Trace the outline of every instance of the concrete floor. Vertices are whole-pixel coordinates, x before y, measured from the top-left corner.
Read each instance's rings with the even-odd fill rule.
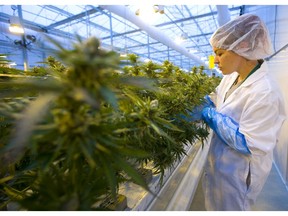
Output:
[[[254,206],[252,206],[252,211],[288,211],[288,191],[280,177],[274,165],[273,166],[271,172],[264,187],[257,200]],[[189,210],[192,211],[205,211],[204,200],[204,198],[202,190],[202,185],[200,181],[193,200]]]

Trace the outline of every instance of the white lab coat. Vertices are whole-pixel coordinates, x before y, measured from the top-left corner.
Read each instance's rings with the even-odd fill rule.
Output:
[[[207,161],[204,168],[203,185],[206,210],[229,210],[233,211],[242,210],[249,210],[259,193],[261,191],[271,169],[273,157],[273,149],[276,145],[281,126],[285,118],[285,112],[282,97],[277,87],[268,73],[268,67],[265,61],[258,70],[254,73],[241,85],[224,101],[224,96],[238,75],[236,72],[229,75],[224,76],[215,93],[212,97],[212,99],[216,106],[217,111],[232,118],[239,123],[239,131],[244,134],[248,147],[252,154],[246,155],[239,153],[221,141],[218,136],[214,133],[211,140]],[[250,178],[250,184],[246,181]]]

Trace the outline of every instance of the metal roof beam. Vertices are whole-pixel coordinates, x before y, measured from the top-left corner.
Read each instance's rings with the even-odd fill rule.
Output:
[[[49,11],[56,12],[54,11],[62,13],[63,15],[67,15],[69,18],[69,16],[73,16],[75,14],[70,13],[55,6],[51,5],[45,5],[41,8],[45,9],[49,9],[47,10],[52,9]]]
[[[147,45],[151,46],[149,45],[153,45],[160,44],[160,42],[149,42],[151,43],[137,45],[128,47],[128,46],[126,47],[130,49],[142,47]]]
[[[212,32],[208,33],[207,33],[195,35],[190,36],[187,38],[196,38],[202,36],[206,36],[211,35],[214,33]],[[146,46],[146,44],[142,44],[138,45],[132,46],[127,46],[128,49],[132,49],[140,47]],[[154,42],[148,44],[151,45],[161,44],[163,43],[156,41],[158,42]],[[191,46],[189,47],[185,47],[188,48],[194,48],[197,46]],[[207,46],[205,45],[197,45],[200,46]],[[209,43],[208,45],[210,45]],[[164,44],[163,46],[165,46]]]
[[[57,22],[60,24],[60,22],[64,22],[61,25],[65,24],[66,23],[76,19],[80,19],[88,15],[93,14],[93,12],[99,11],[108,16],[109,16],[103,9],[99,7],[95,7],[91,5],[88,5],[93,9],[91,9],[88,11],[86,11],[77,15],[73,16],[67,12],[63,13],[71,17],[64,20]],[[89,21],[89,24],[92,26],[105,31],[110,32],[110,29],[108,29],[93,22]],[[50,5],[46,7],[48,7],[59,12],[63,11],[62,10],[54,6]],[[51,24],[49,28],[49,26],[48,25],[45,29],[48,31],[50,27],[51,28],[51,26],[55,25],[54,28],[55,28],[57,23]],[[134,42],[139,43],[141,42],[135,40],[131,38],[127,38],[126,36],[126,39],[128,39]],[[110,36],[104,38],[106,39],[110,39],[111,38],[111,34]],[[118,33],[113,32],[113,37],[114,39],[114,35]],[[101,38],[100,37],[101,41],[105,39]],[[67,20],[68,21],[64,23],[65,20]],[[53,30],[54,32],[54,29]]]
[[[66,23],[70,22],[73,20],[80,19],[88,15],[93,14],[97,11],[101,11],[104,14],[108,16],[109,16],[108,14],[104,12],[102,8],[98,7],[91,6],[89,7],[93,8],[88,11],[86,11],[77,15],[72,16],[70,14],[64,13],[71,16],[72,17],[70,17],[66,19],[55,23],[51,25],[46,27],[47,31],[48,30],[57,26],[62,25]],[[93,22],[89,21],[89,23],[90,25],[102,30],[109,32],[110,32],[110,29],[108,29]],[[61,13],[62,13],[62,10],[54,6],[49,5],[48,7]],[[135,40],[131,38],[127,38],[126,36],[126,39],[128,39],[134,42],[139,43],[141,42]],[[109,39],[112,37],[110,36],[106,37],[105,38],[105,39]],[[113,32],[113,38],[115,34],[118,34],[114,32]],[[141,44],[142,47],[145,44]],[[104,40],[102,37],[101,41]]]
[[[24,28],[30,29],[37,32],[48,33],[55,36],[66,38],[75,38],[75,35],[70,33],[55,29],[52,30],[54,31],[49,31],[49,33],[47,29],[45,29],[45,26],[26,20],[23,19]],[[0,22],[8,23],[9,25],[10,16],[4,13],[0,12]]]
[[[56,22],[46,27],[44,28],[48,30],[49,30],[58,26],[63,25],[77,19],[80,19],[88,15],[90,15],[100,11],[104,9],[98,7],[97,8],[93,8],[89,10],[76,15],[70,17],[66,19],[62,20],[58,22]]]
[[[196,20],[197,19],[193,19],[194,22],[199,30],[201,34],[201,36],[205,36],[206,41],[209,42],[206,37],[206,35],[204,35],[204,31],[203,33],[202,29],[199,24]],[[187,5],[184,5],[184,7],[190,16],[191,18],[192,16],[192,14],[188,8]]]
[[[219,12],[215,11],[213,12],[212,12],[200,15],[190,17],[177,20],[170,22],[163,23],[161,24],[155,25],[155,27],[160,27],[177,23],[182,22],[188,21],[192,19],[196,19],[205,17],[215,15]],[[135,29],[137,30],[128,31],[126,32],[113,35],[113,37],[117,37],[129,34],[131,34],[142,31],[142,29]],[[236,7],[232,8],[229,8],[230,11],[240,10],[242,8],[240,7]],[[110,37],[104,37],[101,39],[107,39]]]
[[[155,27],[147,24],[133,13],[132,11],[128,9],[124,6],[119,6],[112,5],[114,6],[108,5],[101,5],[101,7],[122,17],[128,20],[133,23],[141,29],[142,29],[147,32],[148,35],[152,38],[157,41],[159,41],[164,44],[188,57],[192,59],[199,64],[203,65],[207,64],[196,56],[190,53],[184,48],[175,43],[172,39],[166,36],[165,34]]]
[[[198,48],[198,49],[202,49],[198,46],[198,43],[194,41],[191,37],[186,38],[188,39],[195,44]],[[176,8],[180,14],[184,17],[184,15],[182,11],[181,11],[177,5],[175,5]],[[176,22],[175,24],[183,33],[187,34],[187,32],[186,32],[181,28],[183,27],[180,27]],[[171,18],[167,15],[166,16],[173,22],[173,19]],[[198,24],[195,20],[194,18],[193,21],[197,24]],[[192,17],[192,16],[189,12],[190,17]],[[183,24],[182,22],[181,24]],[[201,33],[203,33],[202,31]]]
[[[206,43],[208,44],[203,44],[198,46],[203,46],[201,47],[206,46],[207,46],[211,47],[210,43]],[[195,48],[197,46],[190,46],[186,47],[187,49],[191,48]]]
[[[172,24],[182,22],[188,21],[192,19],[197,19],[209,16],[215,15],[219,12],[215,11],[213,12],[208,13],[195,16],[190,17],[177,20],[170,22],[168,22],[156,25],[157,27],[161,27],[163,26]],[[230,11],[240,10],[242,8],[239,6],[237,7],[229,8],[229,12]]]

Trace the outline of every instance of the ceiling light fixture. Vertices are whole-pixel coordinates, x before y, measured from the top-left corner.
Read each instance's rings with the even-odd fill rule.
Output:
[[[140,13],[143,13],[144,10],[144,13],[147,13],[147,11],[151,11],[153,8],[154,13],[158,13],[162,14],[166,13],[164,11],[164,5],[153,5],[152,7],[150,6],[144,6],[136,10],[135,14],[138,16],[142,14]],[[148,9],[151,8],[151,10]]]
[[[164,6],[162,5],[141,5],[141,7],[138,7],[140,8],[136,10],[135,14],[141,18],[142,20],[151,25],[156,24],[157,21],[162,14],[164,14]]]
[[[175,39],[175,41],[177,44],[181,44],[186,41],[187,41],[188,37],[187,33],[183,32],[185,33],[182,33],[179,37],[178,35]]]
[[[164,11],[164,5],[155,5],[153,6],[155,13],[159,12],[158,13],[162,14],[166,13]]]
[[[19,17],[15,16],[15,11],[17,8],[17,7],[12,5],[11,7],[13,10],[13,14],[10,18],[10,23],[9,30],[11,33],[20,34],[24,34],[24,29],[21,24],[20,21]]]
[[[27,48],[31,43],[35,43],[36,41],[36,37],[33,35],[26,35],[25,38],[27,39],[23,40],[14,40],[14,44],[16,45],[20,45]]]
[[[9,30],[11,33],[20,34],[24,34],[24,29],[21,25],[18,17],[14,16],[11,16],[10,19],[10,23]]]

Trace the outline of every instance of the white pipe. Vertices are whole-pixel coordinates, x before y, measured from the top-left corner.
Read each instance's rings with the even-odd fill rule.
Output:
[[[195,55],[192,55],[194,54],[188,52],[185,48],[180,46],[158,29],[156,27],[149,25],[143,21],[130,10],[125,6],[119,5],[101,5],[99,6],[133,23],[141,29],[147,32],[148,35],[152,38],[175,50],[184,55],[192,59],[201,65],[208,67],[208,65],[203,61]]]
[[[217,18],[219,26],[221,26],[228,22],[229,20],[230,22],[231,17],[230,12],[227,5],[216,5],[218,13],[218,17]]]

